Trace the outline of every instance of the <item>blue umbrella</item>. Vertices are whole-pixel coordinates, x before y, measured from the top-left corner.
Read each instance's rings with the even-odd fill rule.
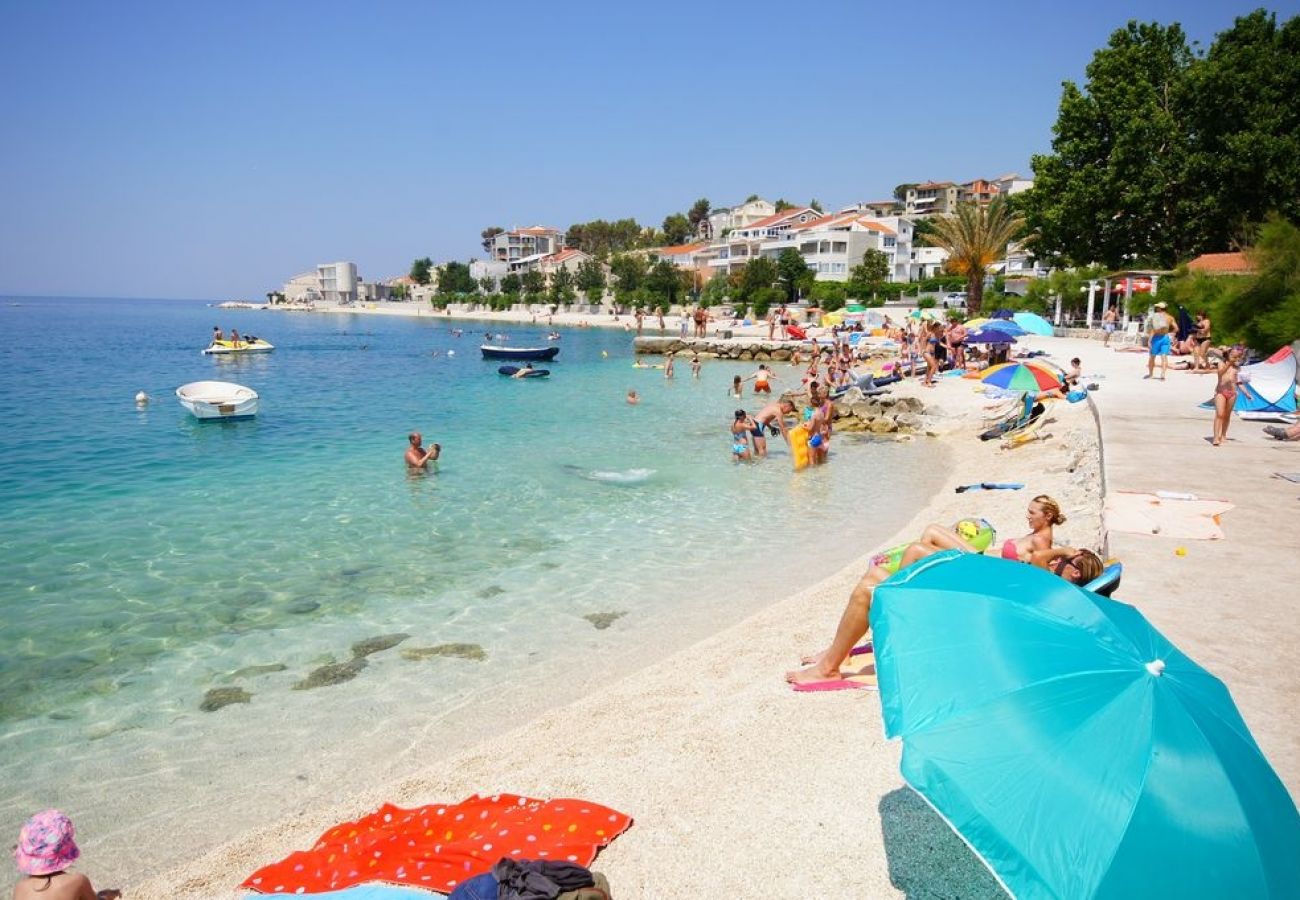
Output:
[[[1000,308],[993,313],[992,312],[991,318],[996,319],[1011,320],[1013,317],[1013,311],[1006,308]]]
[[[971,344],[985,343],[990,344],[1017,344],[1015,338],[1002,331],[991,329],[980,329],[968,333],[964,343]]]
[[[902,773],[987,864],[1011,895],[1020,898],[1182,897],[1280,898],[1300,895],[1300,813],[1250,734],[1224,685],[1167,641],[1135,608],[1077,588],[1038,567],[950,550],[906,568],[877,588],[870,613],[886,735],[903,739]]]
[[[1029,333],[1024,327],[1012,320],[1008,320],[994,319],[981,326],[981,330],[994,330],[1001,331],[1011,336],[1022,336]]]
[[[1013,321],[1030,333],[1045,336],[1050,336],[1054,334],[1053,326],[1043,317],[1031,312],[1016,312],[1013,317]]]

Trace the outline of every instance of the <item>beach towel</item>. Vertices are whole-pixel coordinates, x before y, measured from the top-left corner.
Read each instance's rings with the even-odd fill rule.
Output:
[[[1105,522],[1108,530],[1189,540],[1219,540],[1225,537],[1219,518],[1222,514],[1234,508],[1234,504],[1222,500],[1186,499],[1135,492],[1112,492],[1107,494],[1105,505]]]
[[[432,896],[428,890],[382,885],[362,885],[342,890],[302,895],[309,896],[314,900],[432,900]],[[246,894],[244,900],[256,900],[258,894]]]
[[[540,859],[590,866],[598,851],[631,826],[630,816],[582,799],[542,800],[504,793],[487,796],[475,795],[458,804],[437,804],[407,809],[388,804],[357,821],[343,823],[325,832],[310,850],[296,852],[251,874],[240,886],[262,893],[319,893],[371,882],[408,885],[448,893],[467,878],[486,872],[501,858]]]

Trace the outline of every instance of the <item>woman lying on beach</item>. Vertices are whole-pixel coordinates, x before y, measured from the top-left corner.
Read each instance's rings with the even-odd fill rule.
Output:
[[[57,810],[51,809],[33,815],[22,827],[14,854],[18,870],[25,876],[14,887],[13,900],[116,900],[122,893],[114,889],[95,891],[86,875],[67,871],[81,853],[74,840],[74,826],[68,817]]]
[[[805,668],[786,672],[786,681],[795,684],[827,681],[836,678],[852,649],[868,631],[870,610],[875,588],[898,571],[941,550],[953,549],[974,553],[980,552],[952,530],[935,524],[925,529],[919,540],[904,551],[897,570],[881,565],[874,565],[854,588],[843,613],[831,645],[820,653],[804,659]],[[1003,548],[1002,557],[1010,559],[1009,551],[1014,547],[1017,559],[1046,569],[1074,584],[1083,585],[1098,577],[1104,568],[1099,557],[1090,550],[1050,546],[1051,518],[1064,521],[1055,502],[1041,495],[1030,504],[1029,520],[1033,533],[1022,538],[1007,541]],[[1047,546],[1042,541],[1044,533],[1048,536]],[[1049,515],[1047,503],[1056,512]]]

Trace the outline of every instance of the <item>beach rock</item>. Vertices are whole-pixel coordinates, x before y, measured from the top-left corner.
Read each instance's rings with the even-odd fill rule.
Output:
[[[911,397],[899,397],[895,399],[894,404],[901,411],[905,411],[915,413],[920,413],[924,412],[925,407],[923,402],[919,398]]]
[[[481,661],[487,658],[486,652],[481,645],[466,643],[449,643],[428,647],[403,649],[400,654],[403,659],[417,661],[433,657],[445,657]]]
[[[411,637],[409,633],[394,633],[370,638],[354,643],[351,648],[354,659],[362,659],[368,656],[394,647]]]
[[[339,684],[351,680],[367,667],[368,663],[365,658],[356,658],[344,663],[329,663],[314,670],[304,679],[293,685],[293,690],[307,690]]]
[[[272,664],[266,664],[245,666],[230,673],[225,677],[229,680],[235,680],[286,671],[288,666],[282,663],[276,663]]]
[[[866,399],[864,394],[858,387],[854,386],[847,389],[840,397],[838,402],[844,404],[849,405],[860,404]]]
[[[884,434],[893,433],[898,430],[897,424],[890,418],[884,416],[870,420],[868,428],[874,434]]]
[[[771,351],[770,358],[774,361],[789,361],[791,354],[789,350],[782,348],[778,348]]]
[[[598,630],[604,630],[608,628],[616,621],[626,615],[625,611],[617,612],[601,612],[584,615],[583,618],[591,623]]]
[[[486,599],[506,593],[505,589],[498,585],[490,585],[476,592],[476,596],[482,599]]]
[[[250,703],[252,694],[240,687],[223,687],[208,689],[198,709],[205,712],[214,712],[226,706],[236,703]]]
[[[902,429],[914,430],[922,426],[922,419],[913,413],[903,412],[897,414],[894,418],[895,423]]]
[[[289,604],[286,608],[286,612],[296,615],[308,614],[319,609],[321,605],[318,601],[310,600],[300,600]]]

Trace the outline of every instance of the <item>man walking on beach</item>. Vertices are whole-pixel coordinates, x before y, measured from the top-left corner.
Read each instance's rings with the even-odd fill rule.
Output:
[[[436,461],[440,455],[440,444],[434,443],[431,449],[427,451],[422,447],[422,435],[418,432],[411,432],[408,437],[410,446],[405,454],[405,461],[409,469],[427,469],[427,463],[431,460]]]
[[[1149,347],[1148,370],[1144,380],[1153,378],[1156,357],[1161,359],[1161,373],[1158,380],[1165,380],[1168,368],[1168,359],[1171,349],[1170,333],[1178,327],[1175,321],[1168,313],[1166,302],[1160,301],[1155,304],[1153,314],[1148,318],[1149,332]]]

